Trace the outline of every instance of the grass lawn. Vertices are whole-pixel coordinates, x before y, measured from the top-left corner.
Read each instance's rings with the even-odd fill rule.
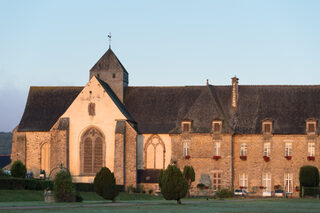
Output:
[[[270,212],[274,213],[283,212],[320,212],[320,201],[313,199],[233,199],[219,200],[193,199],[182,199],[182,205],[177,205],[175,201],[167,201],[159,197],[141,194],[134,194],[120,193],[115,204],[108,201],[103,200],[98,196],[93,193],[85,192],[80,194],[84,197],[84,202],[80,203],[44,203],[42,192],[21,190],[0,190],[0,213],[9,212],[37,212],[45,212],[74,212],[81,213],[88,212],[92,213],[101,212],[122,212],[126,213],[145,212],[150,212],[161,213],[165,212],[186,213],[197,212],[195,213],[208,212]],[[14,207],[17,209],[8,209],[8,207]]]

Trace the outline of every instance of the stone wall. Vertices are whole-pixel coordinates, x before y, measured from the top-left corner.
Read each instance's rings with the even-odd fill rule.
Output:
[[[220,135],[219,140],[221,145],[220,152],[221,158],[217,160],[213,159],[214,153],[214,145],[215,140],[212,134],[207,134],[191,133],[187,136],[183,134],[179,135],[171,135],[172,139],[172,161],[183,171],[184,166],[189,165],[193,166],[196,175],[195,180],[192,184],[192,188],[196,188],[202,177],[208,177],[210,182],[211,187],[213,185],[214,175],[216,173],[221,173],[221,188],[225,188],[232,189],[232,156],[231,135]],[[183,152],[183,142],[186,138],[190,140],[190,146],[189,151],[190,159],[185,159]]]
[[[136,187],[137,181],[137,161],[136,152],[137,154],[136,148],[137,134],[136,132],[131,125],[127,122],[126,123],[126,135],[125,140],[126,138],[125,147],[125,185],[126,187],[131,185],[135,187]]]
[[[11,155],[12,163],[17,160],[18,160],[22,161],[25,165],[26,159],[25,151],[26,147],[26,133],[22,132],[17,132],[17,128],[19,127],[17,127],[13,130],[12,135],[12,151]]]
[[[293,173],[293,196],[297,197],[299,194],[294,188],[299,185],[299,170],[301,166],[308,165],[312,165],[319,168],[319,156],[320,149],[318,141],[318,137],[314,140],[315,144],[315,161],[311,161],[307,160],[308,152],[308,142],[309,140],[306,135],[274,135],[269,139],[271,146],[270,161],[266,162],[263,158],[263,145],[265,141],[263,135],[236,135],[234,138],[234,184],[235,188],[239,188],[239,175],[242,173],[247,173],[248,179],[248,192],[252,191],[256,192],[256,195],[262,195],[263,190],[258,187],[263,185],[263,173],[267,172],[271,173],[271,187],[273,192],[274,186],[279,185],[284,189],[284,173]],[[292,143],[292,160],[285,159],[285,143],[288,142]],[[242,143],[246,143],[248,148],[247,155],[247,160],[240,160],[240,147]]]

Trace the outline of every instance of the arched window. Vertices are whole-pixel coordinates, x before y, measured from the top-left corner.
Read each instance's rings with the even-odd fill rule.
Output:
[[[45,170],[46,174],[49,174],[50,172],[50,143],[46,142],[48,143],[44,143],[41,147],[41,155],[40,153],[41,157],[40,160],[41,164],[41,168],[39,169],[44,170]]]
[[[164,143],[158,135],[154,135],[150,137],[145,145],[144,152],[145,150],[145,165],[146,169],[164,169],[165,167],[165,147]]]
[[[81,172],[82,174],[89,175],[94,175],[104,166],[105,158],[105,140],[103,135],[100,131],[95,128],[91,128],[86,131],[83,134],[81,138],[80,150]]]

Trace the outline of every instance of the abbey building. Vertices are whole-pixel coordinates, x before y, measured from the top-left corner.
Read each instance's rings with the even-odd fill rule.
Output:
[[[48,174],[62,163],[70,171],[75,182],[92,182],[96,172],[103,166],[110,168],[114,173],[118,184],[127,186],[141,184],[147,189],[158,190],[157,177],[160,170],[165,168],[170,164],[175,164],[182,169],[186,165],[193,165],[197,178],[193,184],[193,192],[197,194],[197,184],[203,185],[210,191],[226,188],[232,189],[245,188],[250,192],[267,196],[276,188],[281,188],[294,196],[298,196],[299,184],[299,168],[304,165],[313,165],[319,167],[320,148],[319,148],[320,86],[300,86],[292,85],[267,86],[239,85],[237,77],[233,77],[229,86],[215,86],[209,84],[202,86],[164,87],[129,87],[129,74],[110,48],[90,70],[90,81],[83,87],[30,87],[27,103],[22,119],[13,132],[12,160],[21,159],[26,165],[28,170],[38,177],[41,169]]]

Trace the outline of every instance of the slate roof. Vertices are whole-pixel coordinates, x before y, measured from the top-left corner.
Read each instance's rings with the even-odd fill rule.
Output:
[[[58,119],[66,110],[81,91],[84,87],[30,87],[29,93],[24,113],[20,122],[18,129],[18,131],[49,131]]]
[[[91,69],[90,71],[97,70],[105,70],[107,71],[112,70],[112,71],[121,69],[125,72],[127,73],[126,69],[124,67],[120,61],[111,49],[110,47],[105,54],[101,57]]]
[[[211,126],[212,120],[223,120],[223,133],[250,134],[260,134],[262,121],[267,118],[273,121],[273,134],[305,134],[305,121],[309,118],[320,119],[320,86],[288,86],[284,85],[258,86],[239,85],[239,93],[238,106],[234,109],[231,105],[231,100],[232,86],[211,86],[157,87],[127,87],[126,90],[124,104],[121,103],[107,83],[98,78],[97,79],[121,111],[128,119],[137,123],[137,130],[141,133],[149,134],[156,133],[181,133],[181,121],[188,119],[192,121],[192,132],[201,133],[208,133],[212,131]],[[25,111],[19,126],[18,131],[49,131],[52,126],[65,111],[80,92],[83,87],[31,87]],[[318,126],[318,132],[320,132],[319,125]]]

